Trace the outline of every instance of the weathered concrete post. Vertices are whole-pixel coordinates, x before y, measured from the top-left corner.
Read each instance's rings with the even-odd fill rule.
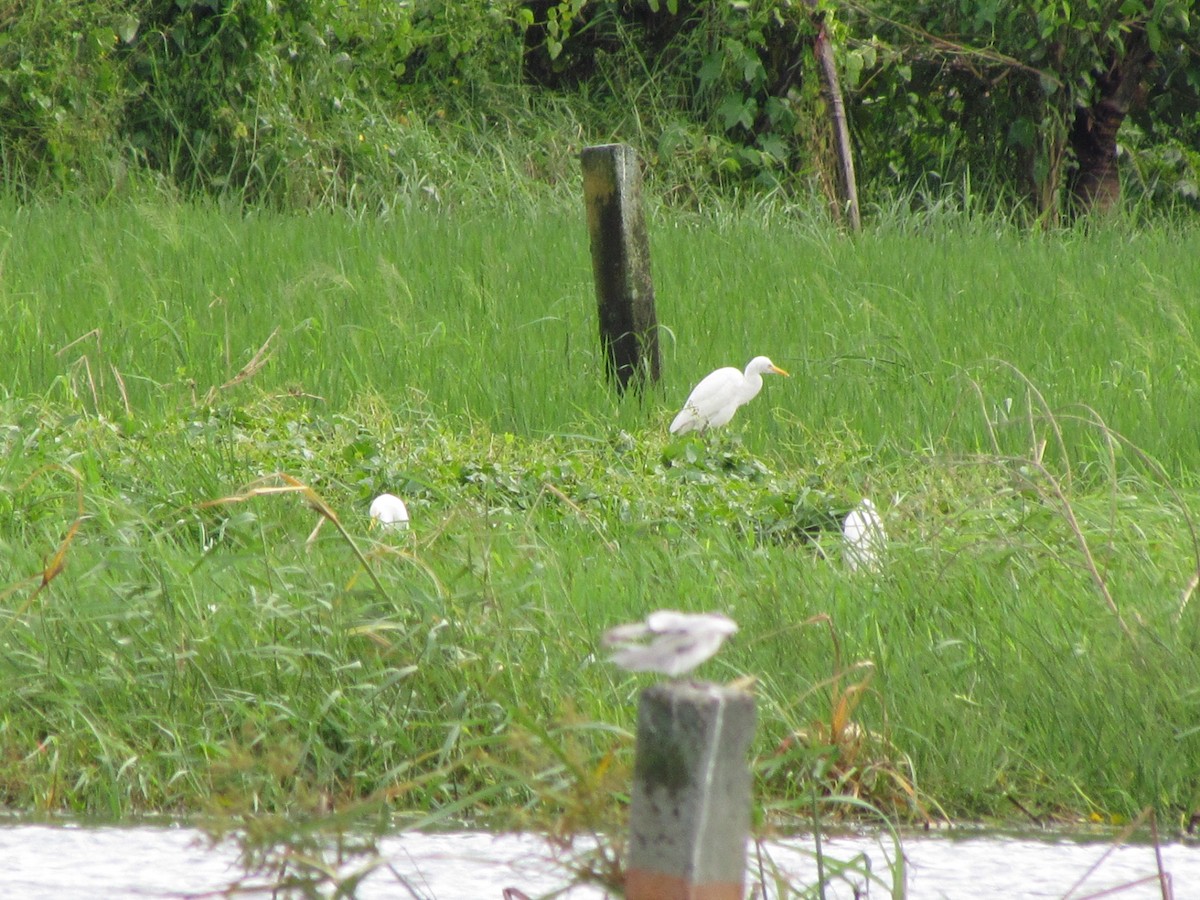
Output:
[[[587,220],[599,312],[600,337],[605,356],[606,373],[622,394],[632,381],[639,390],[647,380],[657,382],[660,376],[660,357],[653,285],[650,270],[649,244],[641,202],[641,179],[635,149],[623,144],[587,146],[581,154]]]
[[[754,731],[756,714],[753,696],[741,690],[705,683],[668,682],[655,685],[642,692],[639,708],[635,770],[631,806],[630,840],[625,887],[627,900],[740,900],[744,897],[746,845],[751,815],[751,780],[746,756]]]

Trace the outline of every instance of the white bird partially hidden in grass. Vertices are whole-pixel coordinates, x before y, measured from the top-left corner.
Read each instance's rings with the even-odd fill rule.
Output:
[[[737,409],[755,397],[763,386],[762,374],[773,374],[788,376],[787,372],[776,366],[765,356],[757,356],[749,362],[744,372],[733,367],[725,367],[713,371],[698,383],[689,396],[682,409],[673,420],[669,429],[671,433],[681,435],[693,431],[704,432],[711,428],[721,427],[730,421]]]
[[[674,678],[690,671],[714,655],[727,637],[738,630],[736,623],[725,615],[718,613],[689,614],[671,610],[660,610],[650,614],[644,622],[613,627],[603,635],[602,644],[613,649],[609,661],[625,669],[636,672],[648,671],[661,673]]]
[[[400,529],[407,528],[409,524],[409,514],[405,503],[398,497],[389,493],[385,493],[376,497],[370,505],[369,510],[370,517],[384,529]]]
[[[863,569],[870,571],[879,571],[886,542],[886,535],[881,517],[871,499],[865,497],[845,518],[843,525],[844,549],[843,555],[847,567],[852,571]]]

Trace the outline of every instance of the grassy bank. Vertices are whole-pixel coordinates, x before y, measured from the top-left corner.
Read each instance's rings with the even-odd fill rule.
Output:
[[[638,679],[608,667],[595,645],[601,630],[659,607],[726,610],[742,630],[703,675],[759,678],[758,798],[776,820],[807,823],[814,766],[826,791],[863,796],[887,813],[1009,818],[1016,811],[1122,819],[1151,804],[1176,821],[1195,807],[1198,612],[1185,593],[1197,565],[1196,312],[1200,234],[1184,227],[1032,237],[969,219],[934,231],[900,221],[853,241],[763,215],[652,215],[652,253],[666,358],[661,388],[619,404],[601,380],[583,213],[562,201],[534,210],[409,211],[387,221],[230,214],[170,204],[4,209],[1,303],[12,352],[0,356],[0,582],[0,797],[7,807],[124,815],[150,809],[310,809],[387,790],[396,809],[514,824],[608,814],[628,769]],[[795,376],[771,381],[719,442],[668,439],[665,424],[699,376],[764,352]],[[881,504],[892,540],[886,568],[877,578],[845,571],[832,525],[864,493]],[[414,528],[402,537],[369,530],[365,504],[384,489],[409,499]]]
[[[88,210],[57,207],[10,210],[5,215],[5,322],[20,353],[0,358],[0,377],[13,397],[38,397],[91,413],[153,421],[190,407],[240,403],[248,396],[290,394],[324,416],[371,389],[399,402],[426,404],[439,417],[475,419],[493,431],[537,435],[610,424],[652,431],[697,379],[712,368],[766,352],[797,375],[749,425],[780,457],[803,463],[814,437],[841,429],[899,450],[954,450],[1020,449],[1028,437],[1023,427],[989,428],[986,419],[1020,422],[1031,384],[1072,435],[1071,453],[1087,442],[1070,420],[1096,417],[1176,472],[1195,469],[1200,456],[1193,429],[1199,351],[1190,288],[1198,277],[1195,230],[1106,231],[1095,235],[1028,236],[980,223],[922,231],[886,226],[856,242],[837,239],[821,227],[728,213],[704,221],[663,212],[652,228],[652,253],[666,361],[663,388],[644,405],[618,406],[600,380],[588,247],[580,210],[559,200],[546,211],[411,212],[393,220],[352,224],[337,216],[231,218],[219,212],[158,204]]]

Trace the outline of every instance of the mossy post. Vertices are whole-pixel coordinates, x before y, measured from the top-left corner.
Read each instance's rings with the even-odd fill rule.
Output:
[[[641,201],[641,179],[636,153],[632,147],[622,144],[588,146],[581,153],[587,221],[599,313],[600,338],[605,358],[606,374],[622,395],[632,383],[639,391],[647,381],[658,382],[660,375],[660,354],[648,238]]]
[[[652,686],[642,693],[639,707],[635,769],[630,812],[630,835],[625,884],[626,900],[740,900],[744,897],[746,848],[751,812],[751,779],[746,756],[755,728],[756,710],[753,696],[741,690],[706,683],[670,682]]]

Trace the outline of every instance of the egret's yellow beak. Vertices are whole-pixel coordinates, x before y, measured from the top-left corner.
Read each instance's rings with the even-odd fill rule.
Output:
[[[790,377],[788,372],[778,367],[779,366],[772,365],[770,370],[776,374]]]

